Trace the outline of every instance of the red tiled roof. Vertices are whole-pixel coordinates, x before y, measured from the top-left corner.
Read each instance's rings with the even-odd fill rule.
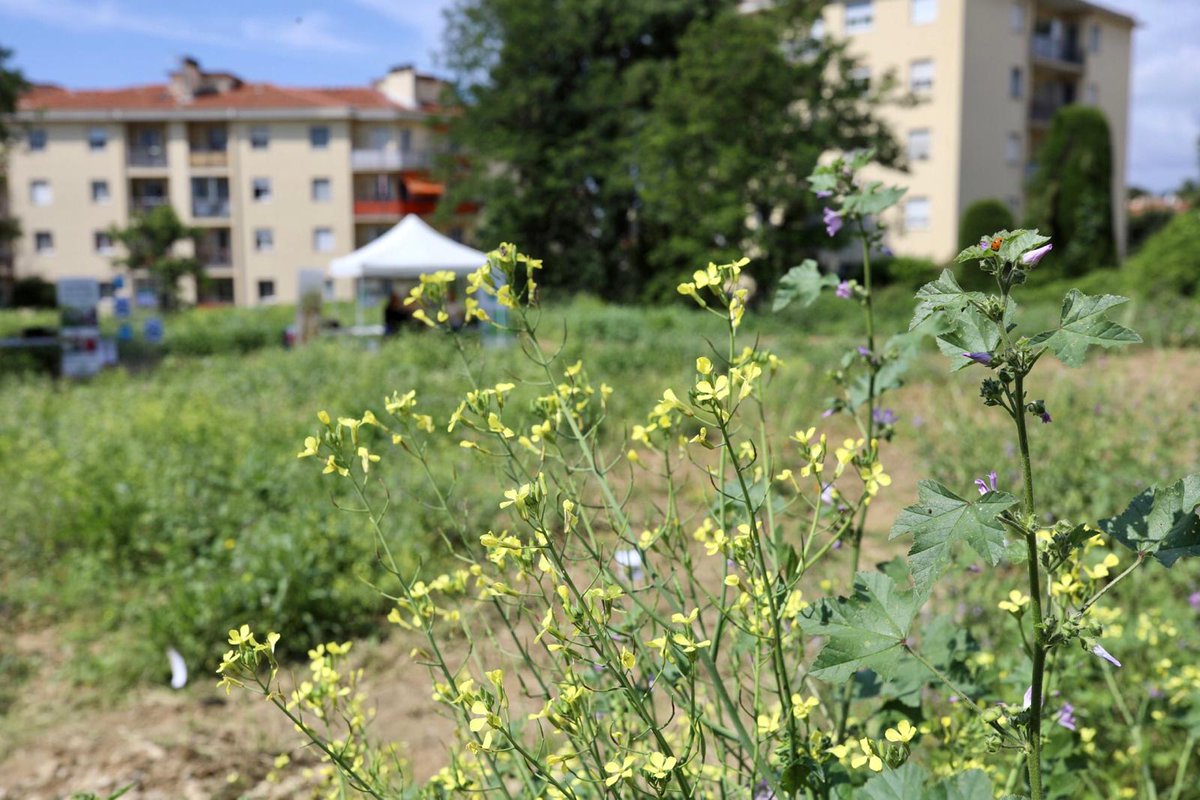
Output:
[[[401,108],[383,94],[371,88],[313,88],[283,87],[268,83],[244,83],[224,92],[197,96],[188,102],[182,102],[173,95],[164,83],[108,90],[70,90],[48,85],[34,86],[21,97],[19,110],[103,110],[107,109],[144,110],[220,109],[224,108],[263,109],[343,107],[382,109]]]

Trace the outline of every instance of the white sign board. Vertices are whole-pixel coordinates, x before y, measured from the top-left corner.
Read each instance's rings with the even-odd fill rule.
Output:
[[[63,278],[56,283],[57,303],[61,314],[62,374],[67,377],[85,377],[97,374],[104,367],[105,357],[101,344],[97,308],[100,298],[100,282],[93,278]]]

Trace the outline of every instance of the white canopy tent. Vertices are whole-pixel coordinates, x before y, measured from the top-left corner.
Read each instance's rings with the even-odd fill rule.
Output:
[[[475,271],[488,260],[485,253],[457,242],[441,234],[415,214],[409,214],[383,235],[355,251],[332,261],[329,270],[330,278],[353,278],[357,281],[358,315],[362,315],[362,290],[364,280],[372,279],[393,280],[415,280],[422,274],[448,270],[459,276]],[[481,295],[477,299],[491,314],[492,298]]]

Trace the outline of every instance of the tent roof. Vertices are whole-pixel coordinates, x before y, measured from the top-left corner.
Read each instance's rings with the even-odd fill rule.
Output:
[[[441,270],[449,270],[459,274],[469,273],[484,265],[487,260],[487,254],[461,244],[437,232],[416,214],[409,214],[385,234],[348,255],[332,260],[329,275],[338,278],[417,278],[420,274]]]

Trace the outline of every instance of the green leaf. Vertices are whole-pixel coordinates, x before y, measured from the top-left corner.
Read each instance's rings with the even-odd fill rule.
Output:
[[[973,361],[964,357],[963,353],[994,352],[999,346],[1001,337],[998,326],[981,313],[972,308],[957,316],[953,330],[937,335],[937,344],[940,351],[952,360],[951,371],[957,371],[972,365]]]
[[[1028,230],[1021,229],[1014,231],[1001,231],[997,235],[1003,239],[999,252],[1000,259],[1007,262],[1017,262],[1024,253],[1041,246],[1050,241],[1050,237],[1041,235],[1038,230]]]
[[[894,524],[890,536],[891,540],[905,534],[913,534],[914,542],[909,552],[909,561],[917,590],[925,594],[950,565],[952,547],[959,542],[966,542],[992,566],[998,564],[1006,551],[1005,530],[995,517],[1017,503],[1017,498],[1004,492],[991,492],[973,501],[967,501],[936,481],[927,480],[918,482],[918,502],[902,511]]]
[[[971,245],[961,251],[956,257],[954,261],[955,264],[982,260],[993,257],[991,249],[985,248],[981,248],[977,245]]]
[[[921,603],[913,590],[899,590],[892,579],[885,574],[861,572],[856,576],[854,597],[823,598],[802,613],[801,626],[810,635],[828,637],[810,673],[821,679],[841,684],[858,670],[871,669],[887,680],[894,674],[913,620]]]
[[[1171,567],[1180,557],[1200,555],[1200,473],[1187,476],[1167,488],[1152,487],[1139,494],[1119,516],[1100,521],[1100,528],[1136,552],[1147,552],[1166,567]]]
[[[772,308],[775,313],[785,308],[793,302],[797,302],[802,308],[811,305],[818,297],[823,287],[836,286],[838,282],[837,276],[830,274],[822,275],[815,261],[808,258],[798,266],[791,268],[780,280]]]
[[[1108,347],[1142,342],[1141,337],[1133,331],[1106,318],[1105,314],[1108,309],[1127,301],[1124,297],[1112,295],[1092,296],[1086,295],[1073,288],[1064,299],[1059,329],[1038,334],[1029,341],[1033,345],[1044,344],[1065,364],[1074,368],[1082,365],[1085,352],[1089,345]]]
[[[976,769],[953,775],[936,784],[928,786],[929,774],[924,767],[910,761],[896,769],[883,772],[871,778],[855,795],[856,799],[869,800],[993,800],[993,791],[991,781],[983,771]]]
[[[884,188],[881,182],[875,181],[870,183],[859,192],[846,197],[843,203],[843,210],[850,214],[857,214],[863,216],[876,215],[896,204],[905,193],[906,189],[899,187],[890,187]]]
[[[966,309],[972,301],[981,301],[985,298],[981,292],[965,292],[955,279],[952,271],[948,269],[943,271],[938,279],[922,286],[915,295],[918,303],[908,329],[912,330],[937,312],[945,310],[956,312]]]

